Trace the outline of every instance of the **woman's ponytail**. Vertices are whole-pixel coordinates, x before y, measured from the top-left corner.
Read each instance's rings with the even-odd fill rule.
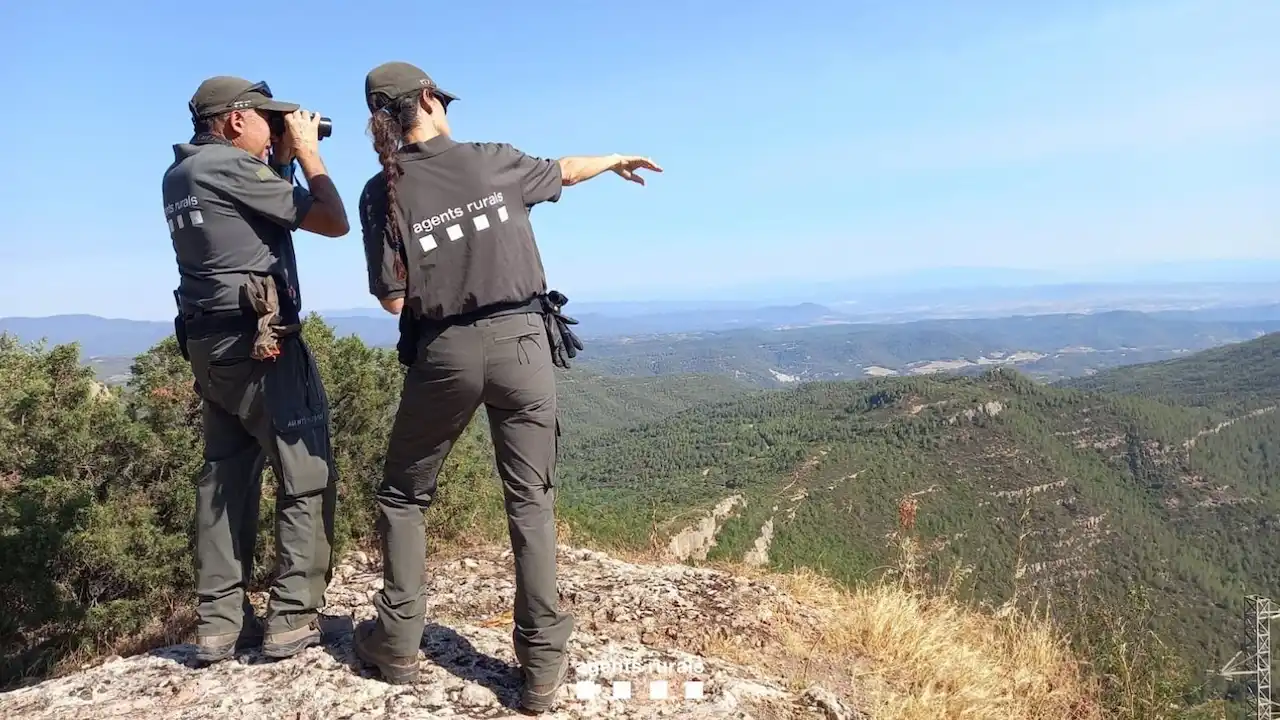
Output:
[[[396,153],[403,143],[403,138],[415,122],[418,110],[417,91],[394,99],[371,116],[369,123],[369,129],[375,150],[382,166],[386,184],[386,217],[389,241],[394,252],[395,271],[398,279],[402,281],[406,278],[402,232],[397,200],[397,182],[402,173]]]

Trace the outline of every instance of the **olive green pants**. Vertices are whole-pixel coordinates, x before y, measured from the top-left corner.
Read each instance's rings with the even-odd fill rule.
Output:
[[[553,478],[557,452],[556,381],[541,315],[523,312],[452,326],[419,340],[416,360],[407,374],[388,449],[383,481],[377,493],[378,523],[384,558],[384,585],[374,598],[381,634],[395,656],[416,656],[425,626],[425,512],[436,494],[438,473],[452,446],[483,402],[490,422],[498,471],[501,478],[515,568],[513,645],[517,658],[539,683],[554,680],[573,626],[573,618],[558,607]]]
[[[266,633],[282,632],[302,627],[318,615],[332,572],[336,475],[331,446],[327,397],[310,351],[298,335],[281,340],[281,355],[273,361],[255,361],[248,356],[251,338],[244,335],[220,334],[188,340],[192,368],[202,400],[205,464],[196,486],[195,560],[199,636],[235,633],[253,612],[245,591],[252,576],[259,518],[262,468],[269,461],[276,477],[275,542],[276,565],[266,613]]]

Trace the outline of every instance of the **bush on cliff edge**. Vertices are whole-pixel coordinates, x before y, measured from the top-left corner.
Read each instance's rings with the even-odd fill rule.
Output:
[[[0,337],[0,575],[0,688],[50,671],[67,658],[95,653],[164,619],[190,612],[192,580],[191,539],[195,479],[201,470],[200,409],[189,368],[170,337],[135,358],[128,386],[111,389],[96,381],[74,344],[47,348]],[[339,338],[315,315],[306,320],[303,333],[314,352],[329,394],[340,483],[337,529],[338,550],[373,540],[373,494],[400,391],[402,371],[393,352],[367,346],[354,336]],[[428,518],[431,537],[438,542],[501,533],[501,494],[493,475],[491,453],[478,416],[454,450],[442,473],[440,494]],[[254,588],[261,588],[269,578],[273,548],[274,480],[265,470]]]

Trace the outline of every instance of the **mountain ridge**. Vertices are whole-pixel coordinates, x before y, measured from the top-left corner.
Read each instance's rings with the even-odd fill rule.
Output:
[[[1158,398],[1167,402],[1209,407],[1219,406],[1244,407],[1259,403],[1265,404],[1280,397],[1280,333],[1271,333],[1250,342],[1209,349],[1192,356],[1123,368],[1115,368],[1092,376],[1064,381],[1062,386],[1097,392]]]
[[[1232,654],[1236,637],[1216,630],[1239,621],[1244,591],[1280,594],[1280,545],[1267,530],[1280,512],[1280,488],[1273,487],[1271,456],[1254,451],[1259,439],[1280,435],[1274,404],[1255,408],[1178,406],[1152,399],[1043,386],[1004,368],[976,377],[893,378],[859,382],[812,382],[797,388],[691,408],[651,424],[598,434],[566,453],[564,483],[576,519],[588,530],[639,544],[653,532],[646,518],[678,518],[658,526],[670,538],[707,512],[716,516],[708,560],[761,563],[781,572],[805,566],[854,585],[887,560],[880,541],[896,527],[901,502],[910,499],[923,546],[922,563],[932,573],[944,573],[959,563],[972,568],[969,600],[998,604],[1014,598],[1053,597],[1061,610],[1085,588],[1120,603],[1132,585],[1151,589],[1154,618],[1162,634],[1183,640],[1179,650],[1189,661],[1209,668]],[[613,505],[630,523],[586,516],[586,507]],[[712,513],[712,507],[740,495],[729,511]]]

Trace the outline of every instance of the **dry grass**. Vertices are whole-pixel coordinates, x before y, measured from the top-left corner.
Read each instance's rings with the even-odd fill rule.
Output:
[[[929,590],[918,563],[919,551],[910,537],[900,540],[896,578],[850,590],[807,568],[781,574],[740,563],[708,563],[710,567],[771,584],[823,618],[817,627],[780,618],[775,627],[781,640],[763,649],[757,639],[736,634],[721,635],[703,651],[730,661],[765,668],[785,678],[798,690],[816,683],[836,692],[878,720],[920,720],[924,718],[962,718],[969,720],[1091,720],[1103,718],[1094,688],[1068,644],[1047,617],[1023,613],[1008,605],[998,613],[985,612],[952,600],[961,572]],[[649,548],[631,551],[609,548],[609,554],[622,560],[640,564],[672,562],[661,542],[652,542]],[[899,526],[908,529],[914,524],[915,506],[907,500],[900,509]]]
[[[952,601],[953,582],[944,583],[930,591],[913,587],[908,577],[913,573],[907,550],[897,580],[885,580],[853,590],[845,587],[806,568],[782,574],[739,563],[716,562],[704,565],[773,585],[822,619],[817,626],[778,618],[773,626],[780,640],[760,648],[758,638],[726,633],[702,648],[703,653],[733,662],[759,667],[788,680],[796,691],[816,683],[837,693],[877,720],[920,720],[928,718],[962,718],[966,720],[1100,720],[1103,716],[1094,686],[1066,641],[1047,617],[1017,611],[1008,606],[994,614]],[[658,547],[633,551],[607,550],[613,558],[641,564],[672,562]]]
[[[962,718],[966,720],[1095,720],[1103,717],[1097,685],[1085,674],[1065,635],[1044,615],[1019,610],[1011,603],[991,613],[955,601],[955,591],[966,572],[957,571],[940,583],[930,584],[921,569],[919,547],[910,534],[915,520],[915,502],[905,498],[899,508],[898,563],[890,577],[851,590],[806,568],[781,575],[741,564],[718,564],[720,569],[768,582],[823,618],[817,626],[783,622],[778,628],[782,642],[771,648],[752,647],[749,639],[726,637],[713,650],[731,660],[767,665],[794,678],[797,687],[817,682],[851,700],[878,720],[919,720],[925,718]]]
[[[827,623],[815,633],[802,630],[788,644],[788,652],[823,656],[827,663],[859,668],[865,675],[858,682],[873,681],[876,697],[868,697],[875,717],[887,720],[930,718],[1003,719],[1016,718],[1055,720],[1100,718],[1090,686],[1063,638],[1044,619],[1008,611],[1002,618],[963,606],[943,596],[910,591],[902,585],[887,582],[849,591],[812,572],[802,572],[772,577],[774,583],[802,604],[822,610]]]

